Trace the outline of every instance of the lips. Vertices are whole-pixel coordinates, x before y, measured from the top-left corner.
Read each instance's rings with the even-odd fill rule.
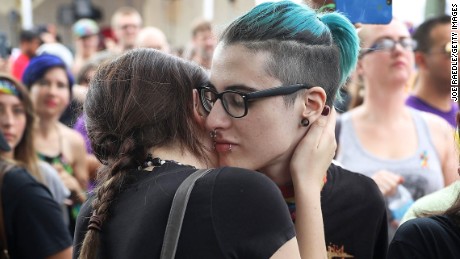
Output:
[[[219,153],[223,153],[232,151],[235,147],[236,146],[235,144],[228,141],[222,140],[216,140],[214,143],[214,150]]]
[[[392,66],[399,66],[397,67],[402,66],[406,66],[406,62],[402,61],[397,61],[393,63]]]
[[[53,100],[46,100],[45,103],[46,106],[49,107],[53,108],[57,106],[57,102]]]
[[[14,142],[16,138],[15,134],[7,133],[3,133],[3,135],[5,139],[9,144],[10,145]]]

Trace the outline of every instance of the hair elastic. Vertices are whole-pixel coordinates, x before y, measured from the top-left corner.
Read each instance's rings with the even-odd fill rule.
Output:
[[[93,212],[92,216],[91,216],[89,221],[88,230],[94,230],[101,231],[101,228],[102,222],[98,215],[94,212]]]

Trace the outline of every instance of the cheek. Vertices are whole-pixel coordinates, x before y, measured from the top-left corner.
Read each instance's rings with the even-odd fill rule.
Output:
[[[45,89],[41,87],[37,86],[32,86],[30,90],[30,97],[31,99],[34,103],[41,98],[41,96],[45,94]]]
[[[24,133],[26,126],[27,123],[26,116],[24,115],[21,116],[20,115],[16,121],[16,128],[18,135],[22,136]]]

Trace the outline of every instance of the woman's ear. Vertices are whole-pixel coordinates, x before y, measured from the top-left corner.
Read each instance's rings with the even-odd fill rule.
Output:
[[[316,86],[306,91],[303,96],[302,119],[307,118],[311,122],[315,121],[323,112],[326,102],[327,97],[326,93],[322,87]]]
[[[204,111],[202,106],[200,102],[199,95],[198,91],[195,88],[193,91],[193,115],[198,124],[204,127],[205,127],[205,121],[206,117],[204,115]]]

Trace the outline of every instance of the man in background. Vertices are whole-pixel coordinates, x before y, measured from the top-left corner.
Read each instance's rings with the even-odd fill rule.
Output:
[[[458,107],[450,98],[451,87],[450,80],[450,60],[452,43],[450,37],[450,27],[451,17],[447,15],[437,17],[428,19],[417,28],[412,38],[417,41],[417,46],[415,50],[415,59],[418,69],[418,77],[413,92],[406,101],[407,105],[419,110],[432,113],[440,116],[450,123],[451,127],[456,127],[455,117],[458,111]]]

